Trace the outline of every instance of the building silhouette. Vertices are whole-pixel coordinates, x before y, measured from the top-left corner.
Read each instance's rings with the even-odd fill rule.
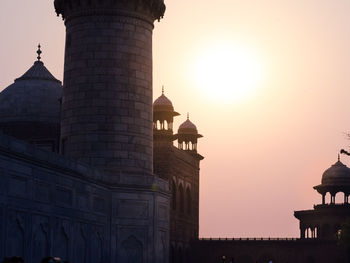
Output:
[[[12,85],[1,92],[1,127],[2,133],[0,141],[0,174],[1,178],[0,195],[0,256],[23,256],[26,262],[40,262],[41,258],[52,255],[74,262],[167,262],[169,257],[169,194],[167,181],[153,174],[152,81],[152,39],[153,21],[161,19],[165,10],[164,0],[131,0],[127,1],[97,0],[54,0],[56,13],[63,18],[66,29],[66,43],[63,87],[49,72],[41,61],[41,49],[38,50],[38,59],[30,69]]]
[[[21,256],[28,262],[38,262],[46,256],[57,256],[65,260],[81,263],[110,262],[154,263],[213,262],[257,263],[296,262],[304,263],[321,262],[348,262],[349,258],[342,247],[337,245],[337,235],[343,223],[350,218],[350,207],[348,202],[350,179],[350,169],[339,161],[323,173],[321,184],[314,187],[322,196],[322,204],[314,206],[313,210],[295,211],[295,217],[300,220],[300,238],[255,238],[245,239],[239,238],[199,239],[199,190],[200,162],[204,157],[197,152],[198,139],[202,137],[188,116],[174,135],[173,118],[179,116],[170,100],[163,93],[152,103],[152,38],[153,22],[162,18],[165,11],[163,0],[54,0],[56,12],[63,18],[66,28],[66,46],[63,84],[52,75],[42,62],[40,45],[33,66],[0,94],[0,257]],[[344,204],[335,204],[335,194],[344,192]],[[331,195],[331,203],[326,203],[326,193]]]

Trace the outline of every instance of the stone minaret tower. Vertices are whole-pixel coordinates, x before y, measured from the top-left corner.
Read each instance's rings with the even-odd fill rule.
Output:
[[[165,11],[164,0],[54,0],[57,14],[63,17],[66,27],[66,40],[61,129],[61,151],[64,155],[103,169],[110,174],[127,173],[133,173],[152,174],[152,75],[152,34],[154,21],[162,18]]]

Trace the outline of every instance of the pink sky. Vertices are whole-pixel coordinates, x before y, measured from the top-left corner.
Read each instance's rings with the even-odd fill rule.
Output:
[[[205,137],[199,141],[199,153],[206,157],[201,163],[200,200],[200,237],[295,237],[299,235],[297,221],[293,216],[293,211],[310,208],[321,199],[311,187],[320,183],[322,172],[335,162],[340,148],[348,148],[349,143],[343,133],[350,131],[350,72],[349,68],[350,54],[350,2],[346,0],[263,0],[190,0],[167,1],[167,11],[164,19],[155,25],[154,38],[154,98],[160,95],[162,83],[166,88],[166,94],[173,102],[175,109],[182,114],[175,123],[176,128],[185,118],[186,112],[190,112],[191,119]],[[36,46],[40,41],[43,51],[42,58],[48,68],[57,78],[62,79],[65,31],[62,19],[55,16],[52,1],[44,0],[0,0],[0,33],[1,37],[0,62],[0,90],[8,86],[31,66],[36,57]],[[264,70],[264,79],[258,84],[255,92],[241,101],[224,102],[215,100],[200,87],[195,87],[190,68],[194,61],[215,44],[242,46],[257,53]],[[213,87],[214,92],[223,92],[222,87]],[[350,158],[342,157],[343,163],[350,164]]]

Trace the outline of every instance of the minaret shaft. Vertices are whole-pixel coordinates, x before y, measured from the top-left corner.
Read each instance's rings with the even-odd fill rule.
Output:
[[[85,162],[111,173],[126,172],[139,172],[151,174],[153,170],[152,149],[153,145],[152,130],[152,42],[153,20],[162,17],[162,11],[165,7],[162,0],[151,1],[152,5],[146,1],[91,1],[91,7],[86,3],[90,1],[83,1],[80,7],[67,0],[56,0],[56,11],[64,17],[66,28],[66,41],[63,98],[62,103],[61,138],[61,149],[63,154],[74,159]]]

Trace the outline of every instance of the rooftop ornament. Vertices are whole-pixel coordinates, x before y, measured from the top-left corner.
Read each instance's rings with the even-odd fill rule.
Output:
[[[41,46],[39,42],[38,47],[38,49],[36,53],[38,54],[37,58],[39,62],[41,59],[41,53],[42,55]]]

